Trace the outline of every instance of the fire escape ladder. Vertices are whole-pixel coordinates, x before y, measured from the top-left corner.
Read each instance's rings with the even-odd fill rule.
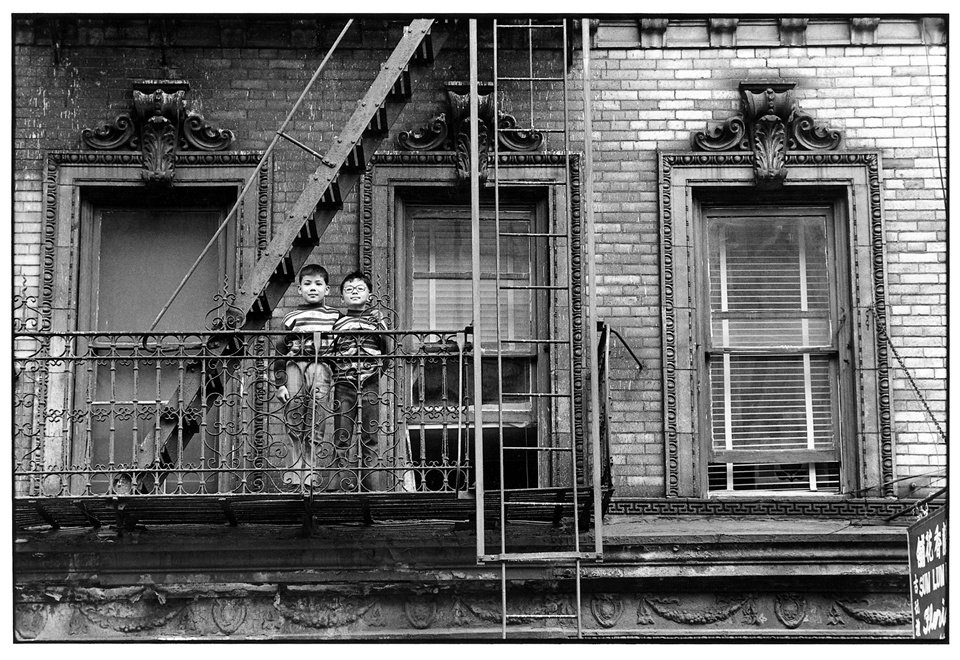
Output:
[[[342,208],[344,197],[354,189],[363,171],[410,97],[417,79],[412,71],[429,68],[454,27],[454,22],[415,18],[405,29],[402,37],[325,155],[317,153],[278,130],[278,135],[318,157],[320,164],[280,223],[274,229],[273,235],[235,301],[236,308],[243,310],[244,318],[233,325],[247,331],[263,328],[326,230]],[[162,420],[159,431],[146,436],[139,449],[139,464],[161,470],[170,469],[176,462],[178,454],[198,429],[196,422],[206,408],[206,399],[219,390],[219,375],[196,368],[186,372],[181,382],[163,397],[168,415]],[[129,477],[137,480],[128,487],[143,492],[151,492],[156,485],[148,472]],[[230,346],[228,342],[216,350],[221,354],[229,354]]]
[[[493,21],[492,64],[493,134],[491,160],[494,215],[488,249],[493,257],[493,289],[499,302],[520,290],[550,310],[549,332],[522,341],[547,346],[551,378],[533,387],[528,395],[540,418],[550,420],[537,426],[532,439],[519,444],[506,436],[504,420],[505,399],[504,388],[505,371],[502,357],[518,340],[501,317],[501,304],[491,305],[495,329],[487,332],[487,366],[474,356],[474,391],[482,391],[481,369],[493,372],[488,381],[496,384],[496,411],[474,401],[476,437],[484,437],[481,427],[486,419],[491,440],[496,430],[499,472],[488,489],[483,476],[484,442],[476,441],[477,561],[501,566],[501,637],[527,634],[531,625],[539,626],[537,632],[566,637],[583,637],[581,589],[584,562],[602,561],[601,466],[599,431],[598,356],[594,305],[578,305],[581,290],[593,297],[592,269],[583,286],[576,275],[582,263],[592,261],[591,149],[588,24],[584,21],[584,91],[574,90],[574,73],[566,74],[571,24],[563,19]],[[501,188],[512,184],[501,176],[498,136],[513,131],[549,133],[564,156],[563,203],[557,205],[547,231],[515,232],[501,227]],[[503,252],[520,243],[550,264],[548,281],[534,285],[501,276],[508,270]],[[536,461],[543,474],[550,473],[548,489],[539,480],[530,486],[508,485],[504,469],[509,453],[520,454],[527,460]],[[552,612],[534,611],[512,591],[528,593],[531,580],[542,580],[572,593],[559,594],[561,606]],[[527,94],[531,112],[528,126],[498,125],[500,96]],[[580,207],[574,205],[573,163],[580,156],[571,150],[573,129],[582,120],[586,153]],[[473,213],[474,253],[474,316],[480,319],[480,298],[489,295],[479,276],[481,223],[478,210]],[[471,106],[478,107],[476,23],[471,20]],[[536,533],[529,522],[551,511],[556,524],[551,534]],[[534,107],[538,104],[550,110],[551,116],[535,126]],[[498,534],[496,545],[487,538],[485,526],[489,522]],[[474,172],[473,196],[479,198],[479,171]],[[593,513],[593,539],[583,539]],[[526,47],[525,57],[515,56],[522,42]],[[501,37],[511,50],[498,52]],[[578,341],[584,341],[591,348],[577,351]]]

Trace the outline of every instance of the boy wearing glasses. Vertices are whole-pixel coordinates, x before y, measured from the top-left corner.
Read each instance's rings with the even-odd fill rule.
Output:
[[[336,337],[333,348],[336,371],[334,387],[334,443],[338,467],[345,468],[340,471],[340,491],[367,491],[378,490],[378,476],[369,469],[356,469],[376,467],[379,459],[378,429],[379,425],[381,357],[386,351],[386,340],[382,334],[359,334],[366,332],[388,330],[380,310],[368,308],[372,292],[372,283],[369,277],[360,270],[347,275],[339,286],[346,310],[332,327]],[[358,438],[354,437],[358,419],[360,427]]]

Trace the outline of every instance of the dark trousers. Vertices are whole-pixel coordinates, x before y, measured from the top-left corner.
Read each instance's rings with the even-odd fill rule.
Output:
[[[380,397],[379,375],[360,381],[358,377],[337,379],[334,386],[334,445],[337,467],[341,468],[339,475],[340,491],[379,491],[380,482],[379,475],[372,471],[380,462],[379,447],[379,429]],[[358,423],[360,428],[356,434]]]

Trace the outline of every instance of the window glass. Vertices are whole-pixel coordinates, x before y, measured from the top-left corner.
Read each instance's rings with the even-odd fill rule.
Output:
[[[830,216],[826,208],[770,212],[759,209],[717,209],[705,210],[708,264],[709,336],[708,364],[710,389],[711,451],[716,460],[708,468],[710,490],[837,490],[839,486],[839,435],[837,353],[834,337],[835,292],[830,267],[833,261],[829,252]],[[785,460],[788,451],[801,462]]]

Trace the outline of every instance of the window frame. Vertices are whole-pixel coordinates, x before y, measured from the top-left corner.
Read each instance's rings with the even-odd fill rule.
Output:
[[[542,391],[545,384],[549,382],[550,365],[549,354],[544,343],[537,346],[506,343],[500,353],[502,358],[533,358],[533,363],[530,369],[530,385],[533,392]],[[512,397],[504,393],[503,420],[505,427],[542,427],[549,422],[549,413],[543,410],[549,406],[539,405],[530,397],[525,401],[511,401]],[[445,202],[433,199],[429,190],[416,202],[402,192],[396,196],[396,216],[398,220],[398,244],[411,245],[413,230],[411,207],[441,208]],[[405,250],[396,250],[398,284],[402,280],[403,299],[397,314],[403,327],[421,329],[413,325],[413,259],[409,259]],[[545,292],[533,290],[532,295],[532,337],[543,338],[549,335],[549,300]],[[529,210],[533,226],[531,231],[545,232],[549,221],[546,194],[540,198],[522,205],[519,201],[501,202],[501,208]],[[550,274],[547,262],[537,250],[530,249],[530,284],[539,285],[548,283]],[[485,418],[491,417],[485,427],[495,427],[496,405],[488,403],[484,405]],[[496,357],[491,340],[480,343],[485,352],[484,359]],[[462,202],[448,202],[461,212],[465,209],[469,215],[469,199]],[[492,214],[492,208],[481,202],[481,216],[486,212]],[[439,325],[437,329],[451,329]]]
[[[777,491],[709,493],[706,472],[710,432],[703,415],[706,374],[700,277],[706,266],[698,249],[698,202],[733,195],[743,199],[758,199],[751,153],[658,153],[659,215],[661,246],[661,314],[662,324],[665,493],[667,497],[742,497],[750,499],[807,496],[833,499],[858,488],[880,485],[880,494],[893,496],[894,455],[886,345],[877,332],[877,318],[885,318],[885,278],[879,154],[875,152],[787,153],[788,176],[779,192],[764,192],[790,200],[834,200],[836,225],[846,246],[844,263],[837,265],[840,280],[849,288],[849,306],[844,323],[849,333],[849,366],[840,357],[840,366],[848,371],[849,394],[840,400],[842,432],[841,494]]]
[[[457,179],[455,166],[456,154],[449,152],[378,152],[362,177],[359,199],[359,263],[361,269],[371,274],[379,298],[389,309],[402,303],[398,284],[402,281],[403,263],[396,258],[403,253],[396,247],[402,239],[400,223],[403,197],[419,190],[426,196],[448,194],[455,197],[463,188],[463,182]],[[574,418],[572,430],[553,428],[555,432],[572,432],[578,453],[582,456],[585,427],[584,398],[585,382],[583,344],[586,324],[582,270],[582,223],[580,205],[580,178],[581,156],[576,153],[502,153],[497,171],[502,181],[512,182],[511,189],[516,188],[519,181],[526,190],[544,190],[544,210],[547,221],[570,207],[575,238],[567,248],[577,256],[568,275],[572,283],[573,300],[569,310],[555,310],[559,314],[568,314],[574,337],[574,361],[570,374],[562,376],[563,387],[568,387],[566,379],[572,379],[574,395]],[[569,480],[569,467],[561,467],[563,462],[548,456],[539,460],[538,483],[562,483]],[[542,369],[548,379],[554,359],[550,350],[548,359],[538,360],[538,369]],[[539,412],[538,426],[545,429],[556,426],[550,418],[543,419],[544,412]],[[496,416],[484,415],[484,428],[496,428]],[[569,187],[562,184],[566,179],[569,166]]]
[[[81,289],[81,281],[89,282],[88,274],[82,272],[80,253],[87,239],[82,233],[84,215],[88,217],[91,209],[86,191],[100,189],[144,190],[139,152],[51,151],[46,153],[43,215],[38,329],[42,332],[70,332],[85,329],[91,321],[84,306],[90,294]],[[231,222],[236,241],[227,243],[228,287],[233,287],[243,273],[249,272],[268,242],[272,201],[272,168],[269,160],[260,171],[256,185],[250,187]],[[173,192],[231,188],[240,193],[262,157],[262,152],[237,151],[205,154],[180,154],[176,155],[177,177]],[[45,422],[44,464],[51,468],[70,466],[83,451],[82,440],[75,436],[69,414]],[[74,375],[65,371],[50,375],[45,385],[46,395],[39,399],[36,413],[41,419],[47,409],[71,411],[75,405]],[[82,488],[82,484],[71,483],[70,489]]]
[[[851,304],[851,298],[844,273],[848,272],[848,249],[844,230],[848,221],[841,201],[837,198],[838,190],[799,197],[789,191],[774,196],[759,194],[753,203],[745,203],[739,195],[732,196],[727,191],[695,190],[693,197],[695,225],[693,229],[695,264],[702,264],[694,293],[698,315],[700,362],[707,393],[701,407],[701,426],[704,430],[706,460],[701,462],[699,479],[708,485],[707,471],[709,463],[752,462],[757,454],[756,463],[804,463],[834,460],[840,463],[840,492],[852,490],[845,465],[855,454],[848,430],[855,427],[851,411],[853,375],[850,370],[850,346],[849,327],[845,320]],[[797,215],[792,210],[811,215],[815,209],[827,209],[822,215],[827,217],[827,266],[830,283],[830,319],[836,324],[831,329],[831,345],[798,352],[836,356],[830,386],[836,385],[839,390],[832,400],[833,420],[838,438],[835,450],[783,450],[784,460],[764,460],[764,450],[715,450],[712,440],[712,391],[710,366],[712,354],[748,354],[780,356],[794,352],[771,347],[743,350],[719,348],[713,345],[708,244],[708,211],[717,211],[717,216],[738,217],[753,215],[760,217]],[[832,491],[779,491],[768,489],[749,490],[755,496],[762,494],[832,494]],[[707,491],[711,497],[743,494],[748,491],[709,491],[709,485]],[[740,462],[726,459],[740,457]]]

